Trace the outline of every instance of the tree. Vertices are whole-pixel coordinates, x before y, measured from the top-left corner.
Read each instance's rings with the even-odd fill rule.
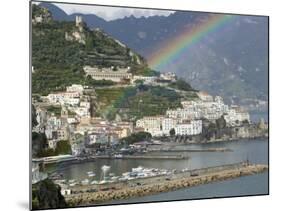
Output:
[[[112,70],[114,71],[117,71],[119,69],[115,66],[114,65]]]
[[[186,81],[182,79],[178,79],[177,81],[170,84],[171,87],[181,90],[186,91],[194,91],[194,90],[191,86],[191,85],[186,82]]]
[[[245,119],[241,122],[245,125],[248,125],[249,123],[250,122],[246,119]]]
[[[152,137],[152,135],[150,133],[146,132],[137,132],[139,133],[134,133],[129,136],[122,139],[122,141],[123,141],[128,144],[133,144],[137,142],[144,141],[150,141]]]
[[[216,120],[216,125],[218,129],[222,129],[226,127],[226,122],[223,116],[220,117],[220,118]]]
[[[175,129],[173,127],[169,132],[170,136],[174,136],[175,134]]]

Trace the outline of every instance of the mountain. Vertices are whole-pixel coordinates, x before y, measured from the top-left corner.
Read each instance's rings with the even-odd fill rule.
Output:
[[[228,26],[220,30],[215,30],[199,42],[195,43],[192,48],[187,49],[177,60],[177,65],[173,62],[169,63],[165,66],[156,70],[165,72],[172,71],[189,82],[194,88],[209,91],[211,94],[224,96],[228,102],[233,101],[237,102],[245,100],[249,98],[263,100],[268,100],[268,18],[256,16],[236,16],[234,20],[228,23]],[[132,16],[110,21],[106,21],[94,15],[85,15],[81,14],[87,24],[91,28],[100,28],[117,39],[142,55],[149,60],[151,53],[157,51],[161,47],[161,43],[169,43],[170,39],[177,36],[184,27],[193,27],[201,24],[208,20],[210,13],[186,12],[175,12],[168,16],[156,16],[136,18]],[[49,4],[45,6],[53,13],[57,13],[57,7],[55,11]],[[76,14],[65,16],[65,21],[69,18],[74,18]]]
[[[85,76],[83,69],[84,65],[108,67],[114,66],[117,67],[131,67],[130,72],[137,74],[143,71],[150,72],[144,58],[120,42],[103,31],[98,29],[90,30],[84,22],[76,23],[72,21],[55,21],[51,12],[47,9],[33,4],[32,11],[32,63],[33,67],[32,82],[33,93],[47,94],[52,91],[61,90],[65,89],[65,87],[74,83],[78,83],[88,85],[100,85],[113,83],[110,81],[99,82]]]

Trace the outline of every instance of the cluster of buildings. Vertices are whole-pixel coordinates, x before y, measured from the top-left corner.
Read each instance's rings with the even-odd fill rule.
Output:
[[[82,134],[86,136],[87,142],[87,144],[107,144],[105,143],[111,144],[109,145],[115,144],[121,139],[130,135],[134,132],[134,127],[133,122],[117,121],[108,121],[102,118],[91,118],[91,119],[88,123],[84,124],[79,124],[76,129],[76,133]]]
[[[61,106],[65,106],[70,111],[75,113],[80,117],[90,117],[90,103],[88,98],[83,95],[83,93],[84,89],[82,85],[74,85],[67,87],[67,88],[66,92],[63,92],[51,93],[46,97],[49,103],[53,105]]]
[[[45,134],[47,139],[49,148],[55,149],[59,141],[65,140],[69,140],[71,144],[73,154],[76,155],[82,152],[85,145],[100,144],[114,144],[120,139],[128,136],[134,132],[134,127],[133,122],[115,121],[109,121],[99,117],[91,118],[90,111],[91,104],[87,96],[83,94],[84,90],[83,86],[79,85],[73,85],[68,87],[67,87],[65,92],[50,93],[49,95],[43,98],[45,104],[36,106],[36,119],[38,123],[34,130]],[[48,110],[49,106],[61,109],[59,113],[55,113]],[[76,137],[83,137],[81,138]]]
[[[197,135],[201,133],[202,131],[202,120],[193,120],[191,121],[178,118],[170,118],[166,116],[148,116],[143,118],[136,121],[136,127],[139,128],[143,128],[143,131],[150,133],[153,136],[167,136],[171,135],[171,131],[173,128],[175,136],[176,135]]]
[[[243,111],[240,107],[236,106],[229,106],[224,103],[222,97],[218,96],[214,98],[210,95],[204,92],[199,92],[198,95],[199,99],[192,101],[181,101],[182,108],[172,109],[167,110],[165,115],[161,116],[153,116],[145,117],[136,121],[136,126],[145,129],[143,130],[152,134],[152,136],[157,136],[170,135],[172,129],[174,129],[175,135],[196,135],[202,133],[202,120],[206,119],[213,122],[223,116],[226,122],[227,126],[238,126],[244,121],[250,122],[250,118],[249,113]]]
[[[71,140],[76,129],[76,125],[84,119],[90,118],[90,104],[89,99],[85,96],[83,94],[84,89],[82,85],[75,85],[67,87],[65,92],[50,93],[47,97],[40,97],[44,100],[44,105],[36,106],[36,118],[38,125],[33,129],[45,134],[48,141],[49,148],[55,149],[59,141],[66,140]],[[58,110],[58,113],[52,110]]]
[[[49,147],[55,149],[58,142],[62,140],[70,140],[72,148],[73,154],[77,155],[82,152],[86,145],[101,144],[115,145],[121,139],[139,131],[149,132],[153,136],[186,135],[197,135],[202,133],[203,123],[205,119],[213,122],[223,116],[226,122],[227,126],[236,126],[245,121],[250,122],[249,114],[237,106],[229,106],[225,104],[220,96],[214,97],[204,92],[198,92],[198,99],[190,101],[181,101],[181,108],[172,109],[168,109],[164,115],[154,116],[146,116],[136,121],[135,126],[133,122],[117,121],[109,121],[100,117],[91,117],[90,113],[91,103],[87,95],[84,95],[84,86],[75,84],[66,88],[65,92],[50,93],[47,97],[43,97],[49,106],[56,106],[61,108],[60,115],[50,112],[41,106],[37,106],[36,110],[38,126],[36,127],[40,132],[44,132],[47,138]],[[174,76],[171,72],[158,76],[170,80],[174,80]],[[144,80],[148,81],[153,79],[151,77],[141,76],[137,76],[137,80]],[[105,70],[107,71],[116,72],[112,70]],[[153,76],[154,79],[158,77]]]
[[[176,77],[175,73],[167,72],[169,73],[163,73],[159,75],[161,76],[153,76],[133,75],[130,71],[130,67],[124,68],[117,67],[103,68],[93,67],[89,66],[85,66],[83,69],[87,75],[91,76],[94,80],[110,80],[117,83],[129,83],[133,84],[138,81],[143,81],[144,84],[157,85],[164,83],[172,82],[176,81]]]

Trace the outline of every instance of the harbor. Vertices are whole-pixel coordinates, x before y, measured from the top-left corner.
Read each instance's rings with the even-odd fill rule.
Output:
[[[189,193],[188,189],[192,187],[196,188],[200,186],[199,190],[206,190],[205,186],[218,182],[236,178],[235,181],[243,181],[242,176],[254,177],[254,175],[262,175],[256,177],[260,178],[265,185],[267,180],[263,175],[267,174],[268,160],[267,154],[259,153],[268,148],[268,141],[265,139],[258,139],[254,140],[249,140],[214,143],[198,145],[190,145],[188,149],[202,149],[202,152],[148,152],[154,156],[159,155],[183,154],[190,159],[173,160],[158,159],[96,159],[92,162],[83,162],[65,165],[61,163],[54,164],[54,172],[60,176],[53,180],[61,186],[64,192],[64,196],[68,202],[74,204],[83,201],[80,205],[85,203],[93,205],[103,203],[143,202],[150,194],[152,198],[158,198],[163,194],[162,200],[168,200],[171,194],[179,192]],[[267,186],[254,185],[251,190],[259,188],[262,194],[268,191]],[[228,150],[223,152],[219,151],[206,151],[206,149],[224,149]],[[240,166],[247,159],[250,165],[242,167]],[[181,180],[188,180],[188,186],[184,186]],[[248,189],[243,190],[238,194],[246,194]],[[189,200],[189,195],[179,195],[184,198]],[[200,182],[194,182],[194,178],[200,178]],[[264,170],[256,172],[255,167]],[[206,175],[213,175],[214,180]],[[104,196],[105,193],[109,194],[111,197]],[[232,194],[231,187],[228,192]],[[47,169],[50,173],[52,169]],[[134,192],[135,188],[139,191]],[[231,173],[225,173],[231,170]],[[238,173],[241,169],[242,173]],[[229,156],[225,157],[226,153]],[[223,175],[229,175],[224,177]],[[147,194],[142,193],[143,191]]]
[[[144,196],[174,190],[220,181],[231,179],[243,176],[256,174],[264,172],[268,170],[268,166],[260,164],[251,164],[246,162],[232,164],[207,168],[182,171],[177,173],[168,174],[168,172],[163,175],[159,175],[145,178],[138,179],[138,178],[129,180],[122,182],[116,182],[92,185],[88,186],[79,186],[71,189],[71,194],[65,196],[67,202],[71,205],[75,206],[91,204],[96,204],[112,200]]]

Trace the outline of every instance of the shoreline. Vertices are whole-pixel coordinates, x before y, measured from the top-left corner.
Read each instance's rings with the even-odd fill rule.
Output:
[[[208,168],[202,169],[198,169],[192,170],[193,174],[188,176],[183,174],[173,179],[168,180],[156,178],[150,182],[144,185],[140,186],[130,186],[130,184],[134,184],[134,182],[125,185],[121,185],[120,189],[108,190],[105,187],[105,191],[91,192],[84,190],[79,193],[72,194],[64,197],[65,198],[70,207],[71,206],[96,205],[110,201],[117,200],[121,200],[131,198],[151,195],[159,193],[172,191],[177,190],[183,188],[191,187],[214,182],[219,181],[227,180],[243,176],[251,175],[260,173],[264,172],[268,170],[268,165],[256,164],[241,163],[239,164],[233,164],[222,166]]]
[[[213,141],[201,142],[188,142],[183,144],[181,143],[173,143],[172,146],[180,146],[199,145],[204,145],[216,143],[238,142],[247,141],[257,141],[255,140],[262,141],[268,141],[268,137],[266,136],[260,136],[258,137],[251,137],[240,138],[230,139],[226,139],[220,140],[222,139],[217,139]],[[78,164],[90,162],[94,162],[100,158],[86,157],[85,158],[65,161],[59,162],[62,164],[60,165],[66,166],[74,164]],[[206,152],[228,152],[232,150],[227,149],[225,150],[206,150]],[[99,159],[107,159],[114,160],[118,160],[121,158],[116,158],[112,156],[111,157],[101,158]],[[56,165],[59,163],[54,163],[56,162],[52,163],[45,163],[46,166],[52,165]],[[197,152],[204,152],[204,150],[191,150],[189,151]],[[175,158],[180,160],[183,159],[189,159],[185,157],[183,158]],[[188,153],[189,150],[187,150]]]

